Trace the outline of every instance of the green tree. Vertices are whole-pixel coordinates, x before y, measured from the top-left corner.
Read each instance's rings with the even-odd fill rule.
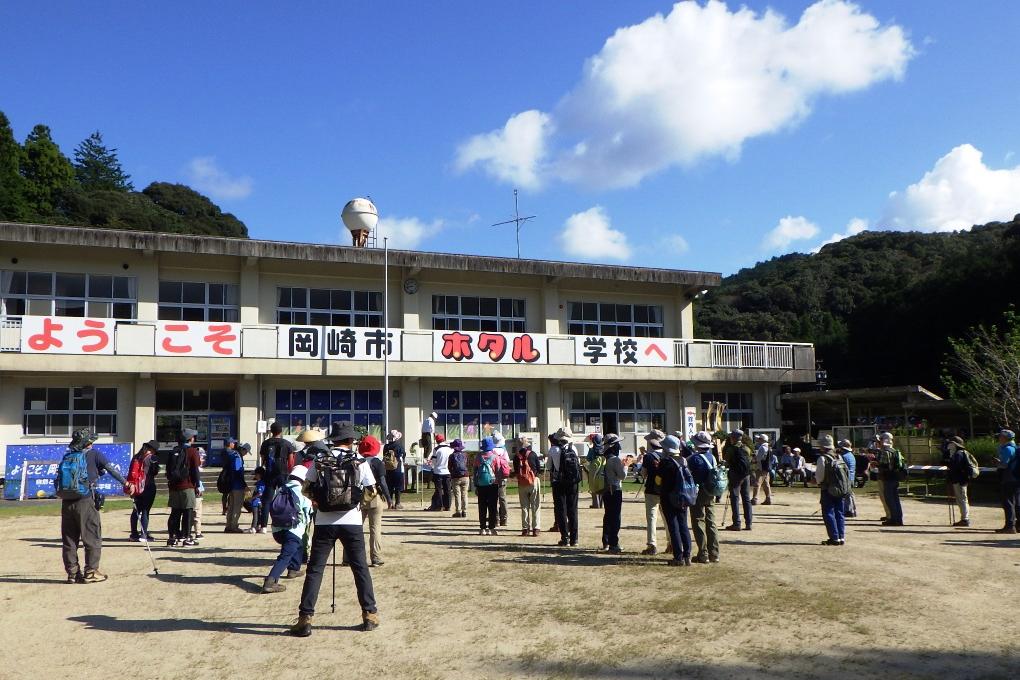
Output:
[[[223,212],[211,200],[189,187],[178,184],[155,182],[144,189],[142,193],[163,209],[180,216],[187,227],[188,233],[243,238],[248,238],[247,226],[232,214]]]
[[[74,184],[75,176],[72,164],[52,139],[50,130],[47,126],[39,124],[29,133],[23,146],[21,172],[27,183],[26,192],[27,198],[35,217],[45,220],[56,214],[63,193]]]
[[[101,133],[97,130],[79,144],[74,153],[74,163],[75,175],[80,185],[87,191],[98,190],[127,191],[134,190],[129,175],[123,170],[117,155],[117,149],[111,149],[105,146]]]
[[[22,156],[22,149],[15,139],[8,119],[4,113],[0,111],[0,219],[15,220],[23,220],[29,218],[30,210],[25,193],[26,189],[25,181],[20,172]]]
[[[1020,315],[1012,308],[1004,314],[1003,327],[979,325],[973,328],[965,338],[949,338],[951,350],[945,357],[943,381],[949,389],[950,395],[978,414],[985,415],[1007,427],[1014,427],[1020,423]]]

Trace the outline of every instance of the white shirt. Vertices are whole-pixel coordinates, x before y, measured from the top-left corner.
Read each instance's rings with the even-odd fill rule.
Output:
[[[434,450],[431,458],[433,475],[449,475],[448,463],[449,458],[453,451],[452,448],[444,443],[439,446]]]
[[[435,429],[435,420],[430,416],[423,421],[421,428],[421,433],[433,433]]]
[[[363,516],[359,505],[345,512],[341,511],[328,512],[317,510],[315,514],[315,525],[355,525],[359,527],[363,525]],[[359,485],[364,488],[376,485],[376,480],[368,462],[364,460],[359,464]],[[305,482],[314,483],[318,477],[314,461],[308,471]],[[350,452],[342,449],[333,449],[331,453],[336,457],[341,451]]]

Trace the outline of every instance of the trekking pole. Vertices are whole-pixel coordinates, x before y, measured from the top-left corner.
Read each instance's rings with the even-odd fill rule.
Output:
[[[721,527],[725,527],[726,525],[726,514],[729,508],[729,504],[724,502],[724,514],[723,512]]]
[[[332,553],[332,592],[331,613],[335,613],[335,603],[336,571],[335,550],[336,546],[334,541]]]
[[[154,574],[158,576],[158,570],[149,544],[147,527],[142,529],[145,533],[144,540],[145,549],[150,558],[153,568]],[[140,522],[142,513],[139,510],[133,498],[132,501],[132,507],[137,514]]]

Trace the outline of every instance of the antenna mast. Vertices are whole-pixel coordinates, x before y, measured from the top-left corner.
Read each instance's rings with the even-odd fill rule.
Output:
[[[493,227],[510,224],[514,224],[516,228],[517,257],[519,260],[521,256],[520,247],[520,232],[523,225],[528,221],[536,218],[536,215],[521,217],[519,212],[518,203],[518,190],[514,189],[515,218],[494,224]]]

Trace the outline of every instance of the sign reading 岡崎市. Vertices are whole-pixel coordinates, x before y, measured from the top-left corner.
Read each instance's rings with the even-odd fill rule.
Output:
[[[21,322],[21,353],[79,354],[91,354],[112,355],[114,351],[115,320],[71,317],[42,317],[24,316]]]
[[[575,365],[646,366],[675,366],[675,358],[674,341],[666,338],[620,337],[610,336],[591,336],[577,335],[575,339]]]
[[[547,336],[527,333],[482,332],[449,330],[447,331],[435,331],[433,335],[433,361],[440,362],[496,363],[545,364],[549,361],[546,355]]]
[[[292,326],[278,326],[278,358],[298,358],[352,360],[382,360],[387,353],[392,361],[400,358],[400,334],[391,330],[387,338],[384,329],[376,328],[346,327]]]

